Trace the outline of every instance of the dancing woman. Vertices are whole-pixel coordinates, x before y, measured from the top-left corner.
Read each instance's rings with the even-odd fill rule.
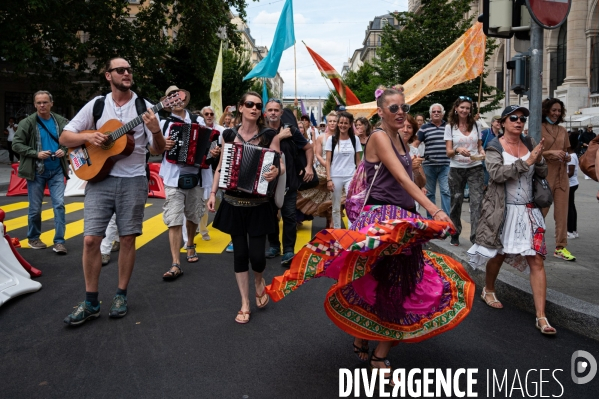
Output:
[[[449,330],[461,322],[469,312],[474,294],[474,285],[461,265],[449,257],[422,251],[422,244],[433,238],[444,238],[454,231],[449,217],[426,197],[411,178],[411,161],[407,147],[399,133],[410,105],[405,104],[403,92],[386,88],[377,99],[378,113],[382,120],[381,129],[372,132],[365,154],[365,168],[367,185],[372,187],[363,211],[353,223],[351,230],[341,229],[323,230],[295,256],[290,269],[281,277],[276,277],[266,290],[274,301],[279,300],[312,278],[325,276],[338,280],[328,292],[324,305],[327,315],[340,328],[354,337],[354,352],[364,361],[369,350],[368,340],[380,341],[370,356],[370,366],[374,368],[389,368],[388,353],[391,347],[400,341],[418,342]],[[414,212],[415,199],[433,216],[433,220],[424,219]]]
[[[225,233],[230,234],[234,248],[234,268],[237,282],[241,297],[241,309],[234,320],[238,323],[243,324],[250,322],[249,280],[249,262],[254,272],[257,308],[262,308],[266,306],[269,299],[265,292],[263,274],[266,265],[265,248],[266,236],[275,231],[273,211],[268,198],[236,191],[228,190],[225,194],[223,200],[213,221],[213,226]],[[274,129],[265,128],[262,112],[262,101],[260,95],[254,92],[247,92],[241,99],[238,105],[238,125],[232,129],[226,129],[222,134],[222,138],[225,143],[248,143],[280,152],[280,137]],[[215,173],[211,193],[207,205],[211,212],[215,212],[215,200],[223,157],[222,157]],[[279,169],[274,164],[264,176],[269,183],[279,175]]]
[[[522,272],[530,271],[530,280],[536,312],[536,327],[544,334],[555,334],[556,330],[549,323],[545,314],[546,280],[544,261],[547,251],[545,244],[545,224],[541,211],[533,202],[533,174],[543,179],[547,174],[548,168],[542,154],[545,138],[536,147],[531,139],[521,134],[529,113],[528,109],[515,105],[506,107],[501,116],[501,122],[504,133],[501,137],[493,139],[487,146],[486,166],[490,177],[489,184],[482,202],[482,209],[476,233],[476,243],[468,251],[471,265],[476,268],[486,267],[486,284],[481,296],[488,306],[498,309],[503,307],[495,294],[495,282],[504,260],[509,264]]]

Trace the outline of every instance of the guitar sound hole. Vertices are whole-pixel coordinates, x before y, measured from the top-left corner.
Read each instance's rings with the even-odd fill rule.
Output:
[[[101,147],[103,150],[107,150],[111,149],[114,145],[115,142],[114,141],[109,134],[113,132],[106,132],[107,138],[108,138],[106,142],[105,143],[101,145]]]

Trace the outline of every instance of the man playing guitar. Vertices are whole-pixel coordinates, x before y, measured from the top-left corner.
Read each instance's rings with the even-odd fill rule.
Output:
[[[127,287],[133,270],[135,259],[135,244],[136,236],[141,235],[144,211],[148,190],[145,167],[146,159],[146,144],[150,143],[152,153],[162,153],[165,148],[165,140],[161,132],[157,116],[150,109],[143,116],[143,124],[132,129],[135,145],[133,152],[128,156],[117,161],[105,179],[87,184],[84,208],[84,231],[83,266],[86,289],[86,299],[63,321],[69,325],[78,325],[91,318],[100,316],[100,304],[98,298],[98,289],[101,266],[100,244],[113,213],[116,213],[116,221],[120,235],[119,272],[118,288],[109,312],[109,317],[117,318],[124,317],[127,312]],[[60,137],[60,144],[69,147],[76,147],[89,143],[99,146],[104,144],[109,145],[106,135],[97,131],[90,133],[78,133],[84,130],[97,129],[109,120],[116,119],[124,124],[138,116],[135,104],[137,96],[131,89],[133,82],[131,66],[127,60],[119,57],[108,61],[105,68],[105,78],[110,83],[111,91],[105,98],[105,105],[101,116],[94,127],[93,107],[98,96],[86,104],[68,124]],[[151,108],[151,104],[146,101],[146,107]]]

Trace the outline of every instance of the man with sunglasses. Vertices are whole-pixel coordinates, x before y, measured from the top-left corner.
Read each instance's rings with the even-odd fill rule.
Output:
[[[109,317],[120,318],[127,314],[127,288],[132,274],[135,261],[135,244],[136,236],[141,235],[145,204],[147,199],[148,185],[146,174],[146,145],[150,144],[152,153],[162,153],[165,148],[165,140],[162,134],[157,116],[150,110],[142,115],[143,123],[130,130],[136,144],[130,156],[117,160],[105,180],[87,183],[84,210],[84,231],[83,264],[86,294],[85,299],[64,321],[68,326],[80,325],[90,318],[97,318],[100,314],[100,303],[98,297],[99,280],[102,266],[100,248],[102,239],[112,215],[116,213],[116,222],[120,236],[118,286],[109,313]],[[68,147],[78,147],[86,143],[101,146],[107,142],[108,136],[95,130],[102,127],[107,121],[115,119],[125,124],[138,116],[136,104],[137,94],[130,89],[133,84],[133,70],[127,60],[119,57],[106,61],[104,76],[110,85],[112,91],[104,97],[104,104],[100,117],[95,121],[94,104],[103,96],[98,96],[86,104],[68,124],[60,137],[60,144]],[[147,110],[153,105],[144,101]],[[85,130],[93,132],[79,133]]]
[[[301,179],[298,161],[298,151],[305,151],[307,162],[303,176],[303,181],[310,181],[313,176],[313,146],[306,140],[298,129],[291,125],[281,126],[281,117],[283,113],[283,107],[280,100],[271,98],[266,104],[266,118],[269,127],[275,130],[283,137],[288,137],[280,141],[281,149],[285,156],[286,180],[287,190],[285,194],[283,205],[280,210],[283,221],[283,257],[280,265],[287,267],[290,263],[294,255],[294,251],[297,235],[297,221],[296,214],[297,192]],[[266,253],[266,258],[273,258],[281,254],[281,243],[279,237],[279,224],[276,222],[276,231],[268,235],[269,249]]]
[[[450,192],[448,182],[449,167],[450,161],[446,153],[445,132],[445,127],[446,123],[443,119],[445,112],[443,106],[439,103],[431,105],[429,111],[430,121],[422,125],[419,130],[417,138],[412,145],[417,148],[421,142],[424,142],[425,148],[423,167],[426,177],[426,184],[427,196],[431,202],[436,203],[436,187],[438,181],[441,197],[441,203],[443,211],[448,215],[450,212]]]

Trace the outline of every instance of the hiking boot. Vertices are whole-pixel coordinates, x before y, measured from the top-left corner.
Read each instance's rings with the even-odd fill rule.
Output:
[[[53,251],[61,255],[65,255],[67,254],[67,250],[64,244],[60,243],[56,243],[53,247]]]
[[[109,317],[114,318],[120,318],[124,317],[127,313],[127,300],[126,296],[117,294],[113,299],[109,313]]]
[[[233,243],[231,241],[227,246],[225,251],[228,253],[233,253],[234,251]]]
[[[102,266],[103,266],[107,265],[110,261],[110,254],[102,254],[101,257],[102,260],[101,261]]]
[[[555,250],[554,255],[555,257],[568,261],[574,261],[576,260],[575,256],[573,256],[565,247],[563,248],[558,250],[558,249]]]
[[[291,262],[294,256],[294,253],[292,252],[285,252],[283,256],[281,262],[281,266],[286,267],[290,267]]]
[[[280,248],[270,247],[266,253],[265,256],[267,259],[271,259],[281,254]]]
[[[95,307],[91,305],[91,303],[87,301],[82,301],[84,302],[79,303],[76,309],[69,315],[64,319],[64,323],[68,325],[78,325],[84,323],[88,319],[92,318],[96,318],[100,316],[100,303]]]
[[[47,245],[40,240],[38,239],[31,239],[33,240],[29,240],[28,244],[30,248],[35,249],[46,249],[47,247]]]
[[[451,238],[450,245],[455,246],[459,246],[459,235],[452,235]]]
[[[111,248],[111,252],[116,252],[120,250],[120,242],[118,241],[114,241]]]

